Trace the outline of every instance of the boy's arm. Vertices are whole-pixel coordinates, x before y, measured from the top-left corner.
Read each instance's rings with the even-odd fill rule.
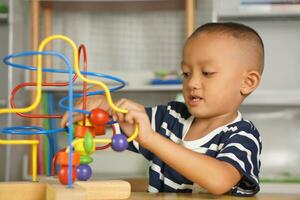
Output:
[[[169,140],[153,130],[151,126],[149,118],[145,111],[144,107],[132,101],[125,99],[123,99],[116,103],[120,107],[130,111],[126,114],[118,114],[116,115],[124,132],[129,136],[132,132],[132,127],[135,123],[139,123],[139,134],[136,140],[139,144],[150,151],[178,172],[190,180],[196,183],[208,191],[213,194],[222,194],[227,192],[241,180],[241,174],[237,169],[228,163],[223,161],[220,161],[214,158],[194,152]]]
[[[171,141],[157,133],[154,133],[149,140],[144,141],[141,145],[153,153],[170,166],[175,170],[184,176],[188,179],[196,183],[207,190],[209,192],[213,194],[223,194],[227,192],[240,181],[241,175],[239,171],[233,166],[226,162],[220,161],[214,158],[201,154],[192,151]]]

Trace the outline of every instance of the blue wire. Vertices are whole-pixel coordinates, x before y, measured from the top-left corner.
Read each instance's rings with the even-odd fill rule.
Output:
[[[50,55],[55,56],[60,58],[64,61],[67,66],[71,66],[70,63],[69,59],[62,54],[54,51],[44,51],[40,52],[36,51],[30,51],[28,52],[24,52],[12,54],[8,55],[3,58],[3,62],[7,65],[16,68],[35,71],[37,70],[37,68],[32,66],[27,65],[23,65],[11,62],[9,60],[13,58],[36,55]],[[80,71],[84,75],[94,76],[108,79],[113,80],[120,83],[121,85],[111,88],[110,89],[111,92],[117,91],[125,86],[125,81],[119,78],[112,76],[99,73]],[[76,72],[73,70],[56,69],[46,68],[42,68],[43,73],[44,72],[59,73],[68,73],[70,70],[72,74]],[[42,131],[38,131],[34,133],[33,132],[29,132],[29,134],[50,134],[57,133],[53,130],[44,130]],[[66,110],[70,109],[68,107],[64,105],[64,102],[68,99],[68,95],[67,97],[63,97],[59,102],[59,106],[63,109]],[[100,94],[104,94],[104,90],[99,90],[101,91],[88,92],[87,95],[88,96]],[[76,109],[72,111],[81,113],[90,114],[90,112],[85,110]],[[81,93],[71,95],[75,98],[79,98],[83,96],[83,94]],[[2,131],[4,134],[4,132],[8,134],[22,134],[11,131]],[[60,130],[59,128],[57,132],[61,132],[61,128]]]
[[[3,62],[8,65],[13,67],[23,69],[36,71],[38,69],[35,67],[9,62],[9,59],[24,56],[40,55],[38,54],[45,55],[50,55],[57,56],[65,61],[66,64],[71,62],[62,54],[58,53],[54,51],[47,51],[39,52],[31,51],[29,52],[25,52],[7,55],[8,56],[4,57]],[[104,74],[98,73],[81,71],[81,74],[90,76],[94,76],[111,80],[115,81],[120,83],[121,85],[111,88],[110,91],[113,92],[123,88],[126,84],[122,79],[112,76]],[[68,73],[68,70],[59,69],[43,68],[42,70],[43,72],[60,73]],[[68,97],[64,97],[59,101],[59,105],[63,110],[68,110],[68,107],[64,105],[64,101],[66,101]],[[95,95],[100,94],[104,94],[104,90],[99,90],[101,91],[96,91],[87,93],[87,96]],[[91,112],[79,109],[75,109],[74,112],[84,113],[89,115],[90,113]],[[79,93],[72,96],[74,96],[74,98],[79,98],[83,96],[83,93]],[[71,72],[75,74],[75,70],[71,70],[73,71]]]
[[[5,134],[18,135],[41,135],[39,134],[49,135],[58,133],[62,132],[66,132],[68,130],[65,128],[58,129],[52,130],[45,130],[41,127],[35,126],[14,126],[12,127],[6,127],[1,130],[1,132]],[[27,131],[28,129],[33,130],[38,130],[36,131]]]
[[[73,139],[72,130],[73,132],[73,115],[71,114],[69,114],[69,121],[68,138],[69,154],[68,169],[69,167],[68,174],[68,188],[72,188],[72,184],[73,166],[73,161],[72,157],[73,153],[72,143]],[[68,108],[69,113],[73,113],[73,83],[72,78],[73,75],[71,65],[68,65],[69,71],[69,78],[68,76],[69,84],[68,98],[69,102],[69,110]],[[76,60],[75,62],[77,62]]]
[[[43,55],[49,55],[56,56],[62,59],[63,59],[66,64],[69,63],[70,65],[70,61],[62,54],[54,51],[44,51],[40,52],[36,51],[30,51],[28,52],[23,52],[19,53],[11,54],[8,55],[3,58],[3,61],[6,65],[11,66],[15,68],[30,70],[35,71],[37,70],[37,68],[32,66],[14,63],[10,62],[9,59],[14,58],[22,57],[24,56]],[[80,71],[82,75],[94,76],[102,78],[104,78],[125,84],[125,82],[121,79],[117,77],[105,74],[100,73],[90,72]],[[57,73],[67,73],[70,71],[68,70],[62,69],[42,68],[43,73],[44,72]],[[76,74],[75,70],[71,70],[73,74]]]
[[[47,52],[45,51],[43,52],[25,52],[7,55],[8,56],[4,57],[3,62],[9,66],[11,66],[17,68],[28,70],[36,70],[36,68],[31,66],[23,65],[18,64],[10,62],[9,59],[14,58],[25,56],[40,55],[50,55],[58,57],[62,59],[65,63],[71,69],[70,61],[63,54],[51,51]],[[35,127],[35,129],[40,131],[32,132],[27,132],[27,135],[34,134],[44,134],[46,135],[61,132],[66,129],[48,130],[40,129],[36,129],[38,127]],[[22,134],[22,133],[14,131],[14,130],[18,129],[21,130],[23,126],[19,126],[17,127],[4,128],[1,132],[8,134]],[[45,71],[51,72],[52,69],[48,70],[50,69],[43,68],[45,69]],[[28,129],[25,125],[25,128],[23,127],[24,129]],[[26,135],[26,133],[23,133],[23,135]]]
[[[63,54],[53,51],[44,51],[42,52],[30,51],[28,52],[24,52],[7,55],[3,60],[4,63],[9,66],[20,69],[36,71],[37,69],[36,67],[14,63],[9,61],[10,59],[15,58],[27,56],[40,55],[50,55],[55,56],[60,58],[64,61],[68,68],[67,70],[59,69],[41,68],[42,72],[59,73],[68,73],[69,88],[68,97],[61,99],[58,104],[64,109],[68,109],[69,113],[77,112],[89,114],[90,112],[82,110],[73,110],[73,97],[76,98],[82,97],[83,95],[82,93],[73,95],[73,84],[72,77],[75,72],[72,68],[69,60]],[[43,128],[35,126],[16,126],[14,127],[10,127],[4,128],[1,132],[8,134],[30,135],[35,134],[44,134],[48,136],[48,139],[50,134],[53,134],[66,131],[66,129],[44,130]],[[111,76],[103,74],[98,73],[88,72],[81,71],[81,74],[86,75],[100,77],[116,81],[122,84],[121,85],[110,89],[111,92],[115,91],[124,87],[126,82],[118,78]],[[73,134],[72,136],[73,124],[73,116],[71,113],[69,116],[68,138],[69,154],[69,163],[72,163],[72,157],[73,151],[72,146]],[[68,187],[71,188],[72,186],[72,165],[69,165],[68,183]],[[87,93],[88,96],[98,94],[103,94],[105,91],[99,91]],[[62,103],[68,98],[68,108]],[[29,130],[37,130],[35,131],[27,131]]]
[[[58,104],[62,109],[67,110],[67,106],[64,105],[64,103],[67,99],[67,97],[64,97],[59,100]],[[99,94],[104,94],[104,91],[102,90],[100,91],[92,92],[88,92],[87,95],[88,96]],[[83,113],[89,115],[90,113],[90,111],[78,109],[74,109],[74,113],[75,112]],[[122,86],[118,86],[110,89],[111,92],[113,92],[118,90],[124,87],[126,85],[124,84],[120,85]],[[83,94],[81,93],[79,94],[72,95],[76,98],[79,98],[83,96]]]

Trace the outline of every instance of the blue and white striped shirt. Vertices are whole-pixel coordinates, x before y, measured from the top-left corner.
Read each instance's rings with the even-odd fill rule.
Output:
[[[217,128],[202,138],[192,141],[185,141],[184,138],[194,118],[189,112],[185,104],[178,102],[171,102],[164,106],[159,106],[145,109],[150,119],[152,128],[158,133],[169,139],[175,143],[182,145],[196,152],[210,156],[219,160],[227,162],[239,170],[243,176],[239,183],[230,190],[231,194],[241,196],[251,196],[255,194],[259,191],[259,181],[260,157],[262,146],[261,139],[259,133],[252,123],[243,119],[240,113],[234,121],[224,126]],[[195,192],[199,187],[174,170],[155,155],[141,146],[134,140],[127,149],[141,154],[150,161],[149,172],[149,183],[148,192],[183,192],[185,193]]]

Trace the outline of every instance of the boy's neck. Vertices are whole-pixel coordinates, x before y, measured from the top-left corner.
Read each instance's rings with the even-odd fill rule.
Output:
[[[187,135],[186,140],[192,140],[199,139],[205,136],[215,129],[219,127],[223,126],[231,122],[238,116],[238,112],[237,111],[233,111],[235,112],[228,113],[211,118],[194,118],[194,119],[191,126],[191,132]]]

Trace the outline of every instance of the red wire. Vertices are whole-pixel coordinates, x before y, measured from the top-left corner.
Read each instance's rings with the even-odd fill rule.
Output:
[[[24,87],[29,86],[35,86],[36,84],[36,82],[26,82],[18,85],[12,90],[10,99],[10,103],[12,108],[15,108],[14,98],[18,90]],[[35,114],[31,114],[17,113],[19,116],[27,118],[62,118],[62,115],[47,115]],[[86,49],[84,45],[80,45],[79,50],[78,48],[79,58],[81,50],[83,50],[84,60],[84,70],[86,73],[87,69],[87,60]],[[85,82],[83,82],[83,110],[87,109],[86,108],[86,103],[87,83]],[[69,82],[54,83],[48,83],[44,82],[43,81],[42,86],[68,86],[69,84]],[[72,80],[74,82],[75,82],[78,76],[76,75],[75,74]],[[83,113],[84,121],[83,120],[85,126],[86,117],[85,113],[84,115]]]
[[[18,90],[26,86],[36,86],[36,82],[26,82],[18,85],[12,90],[10,99],[10,103],[12,108],[15,108],[14,97]],[[29,118],[62,118],[62,115],[47,115],[35,114],[31,114],[17,113],[19,116]],[[54,83],[48,83],[44,82],[43,81],[42,86],[68,86],[69,84],[68,82]],[[77,79],[77,75],[74,75],[73,79],[72,80],[73,82]]]
[[[83,56],[84,72],[88,71],[87,70],[87,57],[86,48],[82,43],[79,47],[78,52],[78,60],[79,58],[78,62],[80,65],[80,59],[81,49],[83,52]],[[87,104],[87,94],[86,96],[87,90],[87,84],[84,80],[83,85],[83,104],[82,109],[85,110],[86,110]],[[85,113],[83,113],[83,126],[87,125],[86,124],[86,118],[87,118]],[[85,73],[84,76],[85,77],[86,77]]]
[[[87,57],[86,48],[82,43],[79,47],[78,52],[79,57],[79,61],[78,62],[80,61],[80,57],[81,51],[82,49],[83,55],[83,60],[84,68],[84,72],[88,71],[87,70]],[[83,105],[82,109],[85,110],[86,110],[87,106],[87,84],[84,80],[83,85]],[[96,147],[96,150],[102,150],[107,148],[110,147],[110,143],[109,143],[105,145],[100,147]],[[86,118],[87,118],[86,114],[83,114],[83,126],[87,125],[86,124]],[[83,76],[86,77],[86,75]]]
[[[36,86],[36,82],[27,82],[19,84],[11,91],[10,103],[12,108],[15,108],[15,105],[14,98],[18,90],[24,87],[29,86]],[[62,118],[62,115],[51,115],[31,114],[17,113],[19,116],[29,118]],[[87,70],[87,57],[86,48],[85,46],[81,44],[78,50],[79,57],[78,60],[78,64],[80,61],[80,59],[81,49],[83,52],[84,72],[88,71]],[[82,109],[86,111],[87,103],[87,84],[84,80],[83,85],[83,105]],[[68,86],[70,82],[52,83],[42,82],[42,86]],[[55,174],[55,166],[57,158],[57,153],[53,158],[52,160],[51,171],[52,176],[56,175]],[[100,147],[96,147],[96,150],[102,150],[107,148],[112,144],[110,143]],[[87,118],[86,114],[83,114],[83,125],[87,124],[86,123],[86,118]],[[74,75],[72,82],[75,82],[78,76]],[[112,124],[113,134],[115,134],[115,128]],[[65,149],[63,149],[59,151],[65,151]],[[86,77],[86,75],[83,76]]]
[[[100,147],[96,147],[96,150],[102,150],[107,148],[111,146],[111,142],[105,145]],[[113,131],[113,135],[115,135],[116,130],[113,124],[112,123],[112,127],[111,125]]]

